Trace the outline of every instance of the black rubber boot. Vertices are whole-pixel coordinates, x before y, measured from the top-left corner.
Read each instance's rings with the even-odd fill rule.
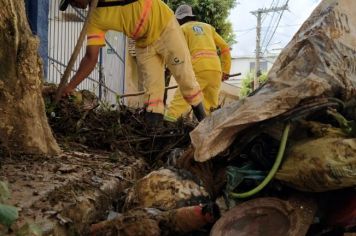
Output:
[[[151,128],[156,128],[161,126],[163,122],[163,114],[150,112],[146,112],[145,115],[145,121],[147,126]]]
[[[200,103],[196,106],[192,106],[193,112],[195,116],[199,122],[205,118],[206,116],[206,115],[203,104],[201,103],[203,102]]]

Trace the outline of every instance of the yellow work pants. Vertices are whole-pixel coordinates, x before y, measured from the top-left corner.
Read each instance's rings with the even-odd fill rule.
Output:
[[[146,99],[147,111],[164,114],[164,107],[163,100],[165,87],[164,80],[164,64],[167,65],[178,84],[185,101],[191,105],[198,105],[202,100],[202,94],[198,83],[196,80],[192,66],[191,61],[190,53],[183,34],[178,23],[174,17],[168,24],[157,41],[150,45],[144,48],[136,47],[136,52],[138,67],[144,79],[144,85],[146,92]]]
[[[210,114],[210,108],[217,108],[218,105],[219,95],[221,84],[221,72],[217,71],[202,71],[196,73],[196,77],[199,84],[203,93],[204,98],[203,103],[207,114]],[[189,105],[184,100],[179,90],[176,90],[175,94],[171,102],[165,115],[168,120],[175,120],[183,114],[189,111]]]

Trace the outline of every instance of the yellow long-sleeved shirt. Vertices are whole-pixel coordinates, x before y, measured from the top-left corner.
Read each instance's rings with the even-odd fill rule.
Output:
[[[192,58],[192,62],[194,71],[198,72],[206,70],[210,70],[219,71],[228,74],[230,73],[231,63],[231,57],[230,50],[229,46],[223,39],[215,30],[215,28],[208,24],[202,22],[192,21],[186,23],[181,26],[187,42]],[[221,53],[220,60],[217,52],[217,48],[219,48]]]
[[[117,6],[96,8],[90,21],[87,32],[87,45],[105,45],[105,33],[109,30],[119,31],[136,40],[136,46],[140,47],[144,47],[156,41],[168,23],[174,15],[171,9],[161,0],[138,0],[138,1],[122,6]]]

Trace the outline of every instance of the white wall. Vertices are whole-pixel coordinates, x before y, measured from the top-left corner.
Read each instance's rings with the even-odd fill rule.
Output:
[[[48,53],[48,57],[54,59],[48,61],[47,81],[53,83],[59,83],[78,40],[83,24],[83,19],[70,7],[64,12],[59,11],[58,8],[59,0],[51,0],[49,8]],[[106,39],[113,47],[116,52],[124,61],[120,60],[117,55],[112,51],[108,45],[102,48],[103,55],[102,58],[104,84],[111,90],[118,94],[122,94],[124,90],[124,86],[125,68],[124,64],[125,58],[125,44],[126,38],[122,33],[114,32],[108,32],[106,35]],[[88,77],[95,80],[85,79],[78,87],[78,89],[87,89],[99,95],[99,64],[97,64],[93,72]],[[112,103],[116,103],[116,95],[103,87],[102,92],[102,100]],[[85,40],[72,70],[77,70],[80,62],[85,53],[86,41]],[[75,74],[72,72],[69,79]]]
[[[241,83],[243,78],[250,72],[251,72],[250,68],[250,64],[251,62],[255,63],[255,57],[251,56],[247,56],[245,57],[238,57],[232,58],[230,75],[231,74],[241,73],[242,75],[237,77],[233,77],[228,80],[227,83],[239,87],[241,87]],[[269,70],[272,66],[277,57],[277,55],[271,55],[260,61],[266,61],[267,63],[267,70]]]
[[[105,85],[116,92],[118,94],[123,94],[124,90],[125,68],[125,56],[126,37],[121,33],[111,31],[106,34],[106,39],[111,45],[119,55],[121,59],[114,53],[107,44],[103,49],[103,63],[105,78]],[[104,97],[106,101],[110,101],[114,103],[116,102],[116,95],[109,91],[104,89]]]

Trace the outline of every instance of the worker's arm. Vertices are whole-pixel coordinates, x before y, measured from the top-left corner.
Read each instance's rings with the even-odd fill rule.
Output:
[[[220,49],[221,55],[220,55],[222,67],[223,79],[224,80],[228,79],[228,76],[230,72],[231,64],[231,59],[230,48],[229,46],[219,34],[214,31],[214,39],[216,46]]]
[[[93,45],[95,46],[87,46],[86,49],[85,55],[82,59],[78,70],[69,83],[65,89],[64,94],[65,95],[66,95],[74,90],[93,70],[98,60],[99,51],[101,46],[97,45]]]

